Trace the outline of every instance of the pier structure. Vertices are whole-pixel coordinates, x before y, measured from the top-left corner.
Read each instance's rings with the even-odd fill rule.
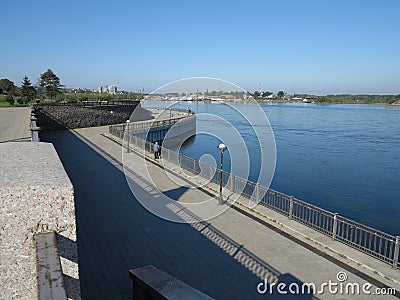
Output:
[[[109,127],[113,134],[113,135],[123,138],[125,134],[130,134],[131,139],[142,140],[153,143],[156,142],[162,144],[165,139],[175,139],[184,141],[187,138],[195,134],[196,130],[196,115],[192,112],[187,110],[173,109],[166,110],[154,108],[152,109],[146,109],[152,113],[152,119],[137,122],[129,120],[129,123],[117,125],[112,125]],[[131,116],[134,120],[135,115]]]

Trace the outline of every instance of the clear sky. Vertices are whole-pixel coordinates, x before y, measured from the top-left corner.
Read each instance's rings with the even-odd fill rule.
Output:
[[[321,94],[338,93],[359,93],[400,94],[400,0],[302,0],[226,1],[222,0],[180,1],[102,1],[50,0],[2,1],[0,23],[2,30],[0,49],[0,78],[9,78],[19,85],[25,74],[35,83],[40,75],[50,67],[60,78],[62,83],[69,87],[96,88],[100,85],[115,84],[119,90],[135,91],[144,86],[146,93],[168,82],[188,77],[205,76],[220,78],[234,83],[250,91],[257,90],[259,81],[265,90]]]

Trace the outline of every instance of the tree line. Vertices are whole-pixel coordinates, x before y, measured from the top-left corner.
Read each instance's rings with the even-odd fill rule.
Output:
[[[257,99],[260,98],[266,98],[274,94],[272,93],[274,92],[266,91],[262,92],[258,91],[254,91],[253,93],[248,92],[250,95]],[[276,95],[277,98],[282,98],[286,96],[286,94],[285,92],[281,90],[282,91],[278,91]]]
[[[35,99],[41,99],[43,95],[51,99],[53,99],[58,95],[63,93],[62,89],[64,85],[61,85],[59,77],[49,68],[47,71],[40,75],[39,82],[38,86],[33,86],[29,78],[25,75],[21,82],[21,86],[19,87],[14,84],[14,82],[6,78],[0,79],[0,93],[3,97],[2,96],[2,100],[7,102],[12,106],[16,101],[20,104],[27,104]]]
[[[316,103],[340,103],[347,104],[356,103],[365,104],[382,103],[391,104],[400,103],[400,94],[396,95],[369,95],[365,94],[355,95],[347,94],[331,95],[319,96],[303,94],[295,94],[294,96],[296,97],[312,99]]]
[[[7,102],[12,106],[16,102],[20,105],[26,105],[33,102],[39,103],[44,100],[52,102],[59,102],[63,101],[71,103],[74,103],[91,99],[94,99],[98,101],[107,101],[117,99],[141,99],[144,95],[133,93],[119,95],[92,93],[81,93],[69,92],[64,89],[65,86],[61,84],[60,79],[51,69],[49,69],[40,75],[39,81],[37,86],[33,86],[29,78],[26,76],[22,79],[20,87],[16,86],[13,81],[5,78],[0,79],[0,102]]]

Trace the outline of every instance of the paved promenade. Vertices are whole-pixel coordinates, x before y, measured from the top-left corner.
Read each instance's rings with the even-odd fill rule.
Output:
[[[15,141],[29,141],[31,137],[30,128],[30,107],[12,107],[10,108],[0,108],[0,142]]]
[[[69,131],[60,131],[41,134],[42,140],[53,142],[75,189],[79,261],[82,299],[131,299],[131,283],[127,270],[147,265],[153,265],[172,275],[216,299],[322,299],[396,299],[392,296],[332,294],[325,287],[325,293],[314,295],[260,295],[256,288],[263,278],[267,277],[270,282],[290,284],[314,283],[319,291],[321,285],[330,281],[337,282],[337,274],[344,271],[347,276],[346,283],[371,284],[371,293],[378,287],[392,286],[400,290],[400,285],[383,277],[379,272],[400,282],[400,272],[363,254],[341,245],[337,247],[339,253],[350,253],[345,257],[316,244],[311,240],[321,238],[304,226],[286,221],[272,212],[262,208],[257,214],[240,205],[205,223],[191,224],[179,224],[163,220],[144,209],[131,193],[122,170],[121,157],[122,153],[121,146],[101,135],[107,132],[107,126]],[[198,189],[193,189],[189,183],[181,179],[181,185],[170,180],[156,164],[149,163],[148,167],[153,176],[160,178],[162,192],[181,201],[198,201],[211,197],[208,193]],[[143,158],[135,153],[125,154],[132,167],[128,176],[133,183],[135,194],[152,199],[151,189],[144,168],[135,168]],[[333,251],[338,243],[333,243],[326,237],[326,242]],[[356,262],[349,259],[354,254]],[[193,218],[183,214],[181,218]]]

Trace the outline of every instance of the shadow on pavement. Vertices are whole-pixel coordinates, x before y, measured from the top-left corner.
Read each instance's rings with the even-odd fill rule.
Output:
[[[134,197],[129,188],[119,162],[100,150],[90,146],[72,132],[66,130],[41,133],[41,140],[53,143],[70,178],[75,190],[75,202],[81,291],[82,299],[130,299],[132,293],[128,270],[148,265],[153,265],[216,299],[280,299],[282,295],[262,295],[257,292],[257,286],[265,276],[271,276],[269,280],[295,280],[293,276],[289,279],[290,274],[281,274],[271,266],[206,222],[190,224],[178,224],[161,219],[147,211]],[[196,218],[176,204],[176,209],[181,211],[181,218]],[[316,299],[311,295],[297,295],[295,299]],[[178,189],[168,192],[178,197],[183,191]]]
[[[179,200],[182,196],[184,194],[190,189],[187,187],[181,186],[183,187],[181,187],[174,189],[173,189],[163,192],[166,196],[174,200],[179,201]]]

